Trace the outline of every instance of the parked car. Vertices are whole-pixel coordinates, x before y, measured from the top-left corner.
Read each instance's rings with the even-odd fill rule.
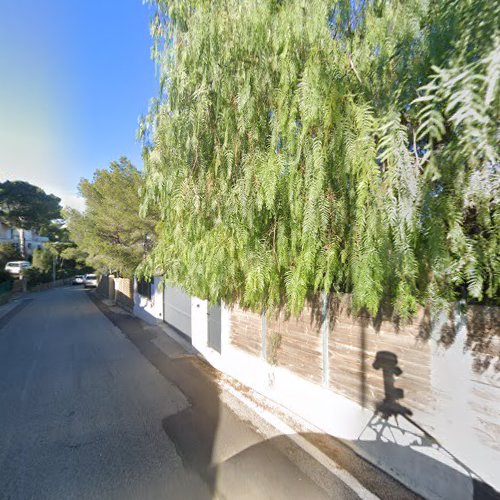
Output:
[[[18,276],[22,274],[23,271],[32,267],[30,262],[26,261],[10,261],[12,262],[7,262],[5,266],[5,271],[9,272],[10,274]]]
[[[94,274],[86,274],[83,281],[84,285],[85,288],[92,287],[97,287],[97,276]]]
[[[75,285],[83,284],[84,282],[84,276],[82,275],[76,275],[73,279],[72,284]]]

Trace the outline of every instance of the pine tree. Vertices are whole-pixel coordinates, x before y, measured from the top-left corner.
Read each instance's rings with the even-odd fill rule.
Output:
[[[86,206],[83,212],[73,209],[66,209],[64,214],[72,241],[77,244],[79,253],[67,252],[61,258],[85,259],[88,265],[102,272],[116,272],[125,277],[133,277],[137,266],[142,260],[147,249],[149,238],[154,235],[155,220],[151,218],[144,218],[139,216],[140,193],[143,183],[142,175],[127,158],[123,157],[116,161],[111,162],[108,169],[96,170],[91,180],[82,179],[79,186],[80,191],[85,201]]]

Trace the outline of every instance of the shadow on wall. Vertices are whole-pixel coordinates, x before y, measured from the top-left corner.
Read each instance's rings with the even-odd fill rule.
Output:
[[[409,478],[410,485],[421,470],[423,479],[429,483],[425,489],[433,496],[440,498],[449,498],[500,499],[500,495],[465,464],[445,448],[429,433],[412,419],[412,411],[399,402],[405,398],[403,389],[396,387],[396,380],[403,372],[398,363],[398,357],[390,351],[378,351],[372,366],[375,370],[382,370],[384,389],[384,398],[376,403],[375,412],[356,441],[352,443],[361,454],[377,461],[377,457],[384,457],[385,465],[389,461],[396,469],[399,463],[405,463],[407,469],[413,472],[413,478]]]
[[[396,416],[400,415],[406,418],[412,415],[412,411],[397,402],[405,397],[403,389],[395,387],[395,377],[402,375],[402,370],[398,365],[398,359],[396,355],[389,351],[378,351],[372,366],[376,370],[381,369],[383,374],[384,392],[384,399],[376,404],[375,415],[380,414],[385,420],[392,416]]]
[[[100,296],[106,299],[109,299],[109,277],[105,275],[101,275],[99,279],[96,289],[96,293]]]
[[[303,471],[297,468],[295,475],[290,476],[289,465],[284,456],[293,461],[299,451],[289,435],[281,435],[252,444],[219,462],[214,461],[215,445],[219,438],[219,433],[231,434],[220,422],[221,414],[227,410],[220,398],[217,382],[217,372],[194,358],[183,358],[165,366],[159,358],[155,364],[188,396],[191,406],[178,414],[167,417],[163,422],[163,428],[176,447],[186,466],[201,477],[212,495],[227,495],[239,491],[250,497],[260,498],[265,492],[276,492],[275,498],[286,498],[292,490],[295,498],[316,498],[311,493],[315,487]],[[384,398],[378,403],[376,411],[357,440],[346,443],[364,458],[389,457],[395,465],[402,462],[428,485],[412,484],[415,474],[406,483],[428,493],[430,498],[476,499],[498,500],[500,495],[464,464],[455,458],[429,434],[411,419],[412,411],[401,404],[405,394],[397,386],[396,377],[402,374],[396,354],[386,351],[378,351],[373,367],[381,371],[384,379]],[[327,434],[301,433],[300,436],[317,446],[335,459],[340,466],[356,475],[355,460],[359,460],[350,449],[339,453],[338,442],[335,450],[329,449],[337,441]],[[380,471],[365,476],[362,472],[358,479],[368,489],[383,498],[388,498],[383,483],[379,484]],[[413,494],[401,487],[396,494],[391,490],[392,499],[416,498]],[[321,464],[314,462],[310,472],[317,477],[328,473]],[[341,484],[338,490],[332,492],[333,497],[343,497]],[[287,483],[287,491],[283,491],[283,482]],[[371,467],[361,463],[361,469]],[[207,376],[207,369],[213,373]]]
[[[481,374],[488,370],[496,374],[500,371],[500,307],[468,305],[463,311],[467,324],[467,335],[464,347],[472,354],[473,362],[473,369],[475,373]],[[457,334],[456,324],[456,310],[451,309],[444,323],[440,326],[437,344],[448,349],[455,342]],[[419,340],[429,341],[434,326],[430,310],[426,308],[421,322]]]
[[[112,275],[107,276],[102,275],[96,288],[96,293],[100,296],[113,302],[129,311],[133,311],[134,305],[133,289],[130,285],[130,281],[128,279],[120,278],[116,278]]]
[[[151,313],[146,306],[146,304],[150,300],[146,298],[139,295],[135,291],[135,301],[133,307],[133,311],[134,315],[151,325],[156,325],[162,322],[162,318],[160,318]]]
[[[329,363],[330,389],[375,412],[367,428],[356,443],[356,448],[388,470],[392,469],[411,484],[428,474],[424,468],[435,467],[434,462],[445,462],[435,480],[440,486],[435,487],[429,478],[428,491],[440,491],[443,498],[463,498],[463,489],[477,492],[484,481],[460,460],[453,456],[424,429],[417,422],[426,422],[429,431],[441,438],[450,439],[446,445],[497,486],[492,458],[498,451],[498,440],[494,439],[498,432],[498,374],[500,370],[500,307],[470,306],[461,310],[457,304],[449,313],[444,312],[431,317],[430,310],[420,310],[412,323],[404,325],[394,321],[393,312],[380,310],[376,317],[371,317],[364,311],[353,317],[350,296],[331,298],[329,309]],[[407,373],[399,386],[395,379],[403,374],[397,355],[406,363]],[[455,491],[458,496],[448,495],[445,491]],[[474,444],[473,449],[468,449],[469,442]]]
[[[466,347],[472,352],[473,358],[473,368],[476,373],[483,373],[490,368],[496,375],[500,370],[500,308],[496,307],[487,307],[471,306],[468,308],[467,319],[468,333],[466,341]]]
[[[413,430],[401,424],[396,417],[387,419],[375,414],[369,421],[358,440],[351,442],[355,449],[359,451],[361,456],[372,457],[383,456],[386,464],[388,456],[393,464],[404,463],[417,474],[421,473],[421,480],[427,483],[425,488],[430,498],[471,499],[477,499],[500,500],[500,494],[444,448],[435,440],[417,426]],[[409,484],[415,483],[415,478],[409,478]],[[443,462],[444,457],[448,458],[447,463]],[[403,445],[396,442],[407,442]],[[422,491],[421,484],[418,491]]]
[[[133,302],[133,297],[130,297],[121,291],[117,289],[115,291],[115,303],[126,309],[129,311],[133,311],[134,301]]]

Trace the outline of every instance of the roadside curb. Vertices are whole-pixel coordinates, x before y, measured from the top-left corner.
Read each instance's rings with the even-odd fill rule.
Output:
[[[10,311],[16,307],[16,304],[14,300],[13,301],[11,296],[8,301],[1,305],[0,306],[0,319],[4,316],[8,314]]]
[[[222,391],[226,391],[271,426],[281,433],[286,435],[300,448],[314,459],[332,474],[338,477],[362,499],[390,499],[405,500],[422,498],[419,494],[411,490],[396,478],[359,453],[356,448],[336,437],[328,434],[286,408],[224,373],[217,371],[220,375],[218,384]],[[342,462],[346,463],[347,467],[351,466],[353,461],[363,464],[365,469],[359,478],[344,467]],[[310,436],[320,436],[330,443],[326,452],[308,438]],[[339,460],[338,454],[339,450],[341,454],[346,455],[347,459]],[[202,355],[198,356],[211,368],[213,368]],[[369,488],[376,490],[375,494]],[[376,484],[373,483],[376,476]]]
[[[205,358],[187,341],[167,324],[162,322],[156,325],[158,327],[165,333],[173,340],[177,343],[189,354],[193,354],[199,357],[204,361],[207,362]]]
[[[26,293],[12,293],[8,300],[2,304],[0,304],[0,319],[7,314],[18,305],[19,302],[28,298],[29,298]]]
[[[376,500],[380,498],[371,492],[360,483],[354,476],[334,462],[332,459],[298,433],[278,416],[267,409],[263,404],[259,404],[252,398],[246,396],[227,381],[220,380],[219,385],[222,390],[226,391],[255,413],[270,425],[281,433],[288,436],[294,443],[313,458],[331,473],[340,479],[353,491],[361,498],[365,500]]]

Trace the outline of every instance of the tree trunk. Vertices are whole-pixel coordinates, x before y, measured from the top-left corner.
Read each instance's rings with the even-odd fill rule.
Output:
[[[25,260],[26,258],[25,239],[25,233],[23,228],[18,228],[19,236],[20,251],[22,259]]]

